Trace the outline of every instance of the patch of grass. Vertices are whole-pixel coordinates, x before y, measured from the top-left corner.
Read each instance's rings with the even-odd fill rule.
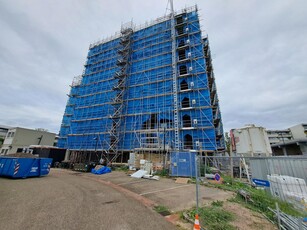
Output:
[[[223,176],[223,183],[219,184],[209,185],[225,190],[236,192],[240,189],[244,189],[245,191],[249,193],[252,201],[246,202],[244,198],[239,195],[229,200],[230,201],[238,203],[254,211],[262,213],[266,215],[271,221],[276,221],[274,215],[268,208],[269,207],[272,209],[276,209],[275,204],[277,202],[281,211],[285,213],[296,217],[304,215],[296,209],[295,209],[293,205],[283,201],[274,197],[268,192],[264,190],[259,190],[250,186],[250,185],[237,181],[227,176]]]
[[[184,219],[184,211],[180,211],[179,213],[180,219]]]
[[[245,202],[244,198],[243,198],[239,195],[236,196],[233,201],[239,203],[252,210],[265,214],[270,220],[275,221],[275,219],[274,214],[267,208],[269,207],[272,209],[276,209],[276,202],[277,202],[281,211],[292,216],[299,217],[299,216],[303,216],[303,213],[302,213],[295,208],[292,204],[285,202],[274,197],[270,194],[267,192],[263,190],[258,190],[253,188],[249,188],[247,189],[246,189],[251,195],[252,202]]]
[[[237,181],[232,178],[228,176],[222,175],[223,181],[223,183],[219,184],[214,184],[209,186],[211,186],[225,190],[230,191],[236,192],[237,191],[240,189],[244,189],[248,186],[247,185],[241,182]]]
[[[155,176],[156,175],[163,177],[168,177],[169,175],[169,173],[167,169],[161,169],[163,170],[159,170],[155,172]]]
[[[223,201],[217,200],[218,201],[213,201],[211,205],[214,206],[218,207],[222,207],[223,205]]]
[[[165,212],[168,211],[169,213],[169,209],[166,207],[162,205],[158,205],[154,207],[154,210],[159,213],[161,212]]]
[[[202,226],[209,230],[232,230],[237,229],[229,223],[235,219],[235,217],[232,213],[227,211],[223,209],[223,202],[213,202],[211,206],[209,207],[203,207],[199,208],[199,214],[200,222]],[[196,213],[195,209],[188,213],[191,219],[194,219]]]
[[[129,166],[125,165],[123,165],[119,167],[114,167],[114,170],[119,171],[125,171],[125,172],[129,170]]]

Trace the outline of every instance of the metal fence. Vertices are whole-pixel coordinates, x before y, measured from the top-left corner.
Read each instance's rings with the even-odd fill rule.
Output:
[[[208,182],[213,181],[216,185],[221,184],[225,190],[228,183],[223,183],[223,180],[229,180],[241,183],[246,186],[247,190],[241,194],[247,198],[246,193],[248,197],[255,204],[260,206],[264,212],[270,210],[273,216],[275,216],[280,229],[307,229],[306,216],[307,218],[307,188],[306,184],[307,178],[307,157],[252,157],[236,156],[232,157],[226,156],[200,156],[196,158],[197,173],[197,177],[204,181]],[[284,202],[290,204],[283,210],[279,210],[271,205],[273,200]],[[256,202],[251,198],[253,194],[253,190],[263,190],[264,197],[254,198],[261,201]],[[286,214],[289,210],[286,209],[293,209],[298,216],[294,217]],[[230,184],[228,189],[235,191],[235,187]],[[270,202],[266,201],[266,198],[270,198]]]

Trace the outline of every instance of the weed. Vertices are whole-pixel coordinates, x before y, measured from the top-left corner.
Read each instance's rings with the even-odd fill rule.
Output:
[[[162,212],[168,211],[169,212],[168,208],[162,205],[158,205],[154,207],[154,210],[159,213]]]
[[[129,169],[130,168],[126,165],[123,165],[119,167],[114,167],[114,170],[117,171],[128,171]]]
[[[207,166],[203,164],[200,166],[200,176],[205,176],[205,172],[207,174],[211,174],[212,172],[212,171],[211,167]]]
[[[161,169],[163,170],[159,170],[155,172],[155,175],[162,176],[160,177],[165,177],[169,176],[169,173],[167,169]]]
[[[262,213],[266,215],[270,220],[275,221],[274,214],[267,208],[269,207],[275,210],[275,203],[277,202],[281,211],[287,214],[294,216],[302,216],[302,213],[295,209],[292,204],[282,201],[272,196],[271,194],[264,190],[259,190],[241,182],[233,180],[232,178],[226,176],[222,176],[224,180],[222,184],[215,184],[212,186],[222,189],[236,192],[240,189],[243,189],[249,193],[251,198],[252,202],[246,202],[244,198],[239,195],[229,200],[230,201],[242,204],[244,206],[254,211]]]
[[[222,207],[223,205],[223,201],[217,200],[218,201],[213,201],[211,205],[214,206],[218,207]]]
[[[205,229],[224,230],[234,230],[235,228],[231,225],[228,223],[234,220],[235,218],[233,214],[229,212],[224,210],[222,207],[224,202],[220,202],[216,201],[215,203],[214,201],[210,207],[203,207],[199,208],[199,212],[200,222],[207,228]],[[196,210],[194,209],[187,214],[193,219],[196,213]]]

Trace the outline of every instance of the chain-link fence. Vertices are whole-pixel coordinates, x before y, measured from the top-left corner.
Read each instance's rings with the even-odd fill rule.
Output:
[[[237,192],[237,199],[242,199],[248,205],[263,213],[270,219],[278,223],[280,229],[307,229],[307,213],[307,157],[253,157],[235,156],[231,157],[227,156],[201,156],[196,159],[197,163],[197,175],[199,180],[210,186],[232,191]]]

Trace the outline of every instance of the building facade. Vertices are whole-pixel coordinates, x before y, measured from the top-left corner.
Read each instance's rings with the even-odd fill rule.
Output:
[[[302,123],[283,130],[267,130],[268,135],[270,143],[272,148],[273,154],[277,156],[282,155],[286,156],[289,155],[307,155],[307,125],[306,123]]]
[[[293,139],[307,139],[307,123],[301,123],[303,124],[298,124],[289,128],[290,132],[291,131]]]
[[[17,127],[13,128],[10,128],[8,131],[2,146],[0,150],[0,155],[5,155],[20,152],[25,148],[27,148],[31,145],[42,145],[53,146],[55,138],[55,134],[49,132],[29,129]]]
[[[200,150],[212,154],[225,149],[223,129],[209,45],[207,37],[203,37],[199,21],[197,7],[195,6],[157,19],[149,24],[137,27],[129,23],[121,26],[121,32],[110,38],[90,45],[83,75],[74,79],[71,88],[61,126],[58,146],[76,153],[101,152],[107,155],[110,160],[126,159],[130,152],[188,152],[192,150]]]
[[[11,127],[2,125],[0,125],[0,148],[1,148],[5,138],[6,138],[7,134],[9,129],[13,127]]]

